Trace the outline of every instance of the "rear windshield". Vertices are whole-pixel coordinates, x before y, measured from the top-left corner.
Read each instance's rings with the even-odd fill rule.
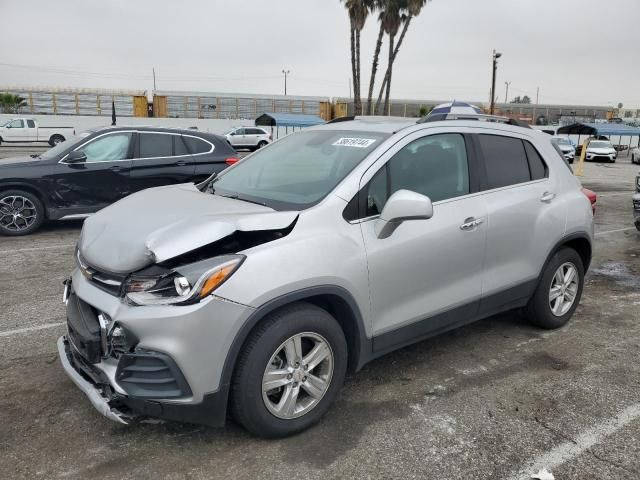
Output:
[[[352,170],[358,164],[389,135],[384,133],[374,132],[323,130],[315,130],[294,133],[258,151],[224,172],[212,182],[211,186],[216,194],[235,197],[261,203],[278,210],[300,210],[316,204],[337,186]]]
[[[568,139],[564,138],[554,138],[553,137],[552,142],[557,144],[560,145],[567,145],[572,146],[571,142]]]

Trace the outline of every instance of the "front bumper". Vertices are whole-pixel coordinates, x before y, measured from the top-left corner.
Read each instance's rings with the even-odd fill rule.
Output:
[[[94,286],[77,269],[72,276],[72,296],[67,307],[69,334],[58,341],[58,349],[63,367],[71,379],[87,396],[98,411],[109,418],[122,424],[139,415],[218,426],[225,423],[228,386],[222,381],[227,354],[239,329],[254,309],[216,297],[210,297],[197,305],[143,307],[126,305],[118,298]],[[136,340],[128,353],[116,355],[109,348],[105,349],[101,325],[81,331],[84,323],[78,321],[78,307],[71,308],[71,300],[75,297],[97,317],[102,316],[109,318],[109,333],[119,325]],[[151,369],[159,372],[151,375],[135,373]],[[139,364],[132,362],[132,358],[142,360]],[[86,343],[79,334],[79,330],[87,339]]]
[[[613,161],[617,158],[617,154],[599,154],[591,153],[587,152],[586,157],[587,160],[592,160],[609,161]]]
[[[640,230],[640,193],[637,193],[633,195],[632,199],[633,203],[633,207],[634,223],[637,229]]]

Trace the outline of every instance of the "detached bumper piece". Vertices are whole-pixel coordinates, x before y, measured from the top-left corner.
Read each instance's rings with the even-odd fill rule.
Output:
[[[77,371],[71,363],[73,360],[68,342],[66,341],[65,337],[59,337],[57,344],[58,352],[63,368],[68,376],[76,385],[88,398],[93,406],[104,416],[112,420],[122,424],[128,424],[129,420],[124,414],[115,409],[110,406],[108,397],[104,396],[103,391],[87,380]]]

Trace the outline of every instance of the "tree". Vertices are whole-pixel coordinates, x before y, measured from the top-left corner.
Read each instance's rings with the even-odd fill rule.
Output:
[[[0,107],[4,113],[9,113],[16,114],[20,113],[20,109],[28,105],[27,104],[24,98],[10,93],[2,93],[0,96]]]
[[[388,112],[391,82],[392,76],[393,66],[402,43],[413,18],[421,13],[421,9],[431,0],[387,0],[385,3],[384,29],[389,37],[389,55],[387,67],[380,90],[376,104],[376,111],[379,110],[383,92],[385,97],[383,112]],[[401,26],[402,28],[397,44],[394,45],[396,36]]]
[[[532,102],[531,101],[530,97],[525,95],[525,96],[522,97],[518,96],[513,99],[510,103],[515,104],[529,104]]]
[[[374,0],[344,0],[346,10],[347,9],[350,21],[351,62],[352,70],[352,79],[354,94],[354,106],[355,114],[362,114],[362,109],[360,87],[360,35],[370,11],[374,6]]]

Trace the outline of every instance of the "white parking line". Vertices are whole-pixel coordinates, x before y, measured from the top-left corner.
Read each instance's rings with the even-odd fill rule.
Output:
[[[608,234],[613,233],[627,231],[632,230],[636,230],[636,228],[634,227],[628,227],[630,228],[625,228],[612,230],[601,232],[594,233],[596,237],[599,236]]]
[[[35,251],[55,249],[68,248],[73,248],[75,244],[64,244],[62,245],[51,245],[39,247],[31,247],[18,249],[4,250],[0,250],[0,255],[14,254],[17,253]]]
[[[65,324],[63,321],[58,323],[52,323],[29,327],[18,329],[0,332],[0,337],[7,337],[20,334],[27,333],[33,331],[42,330],[56,327],[61,326]]]
[[[532,474],[544,468],[551,470],[576,457],[593,446],[601,442],[608,436],[614,433],[640,417],[640,403],[636,403],[626,408],[620,412],[613,418],[608,419],[597,425],[585,431],[575,438],[574,442],[568,441],[561,444],[547,452],[533,459],[528,466],[520,470],[516,476],[512,477],[515,480],[529,480]]]

